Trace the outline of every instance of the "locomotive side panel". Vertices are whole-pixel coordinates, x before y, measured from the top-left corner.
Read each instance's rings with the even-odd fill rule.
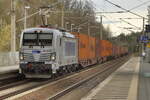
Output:
[[[78,44],[77,39],[73,38],[70,38],[65,37],[61,38],[61,45],[62,45],[60,49],[60,53],[61,59],[60,60],[61,66],[75,64],[79,63],[78,62]]]

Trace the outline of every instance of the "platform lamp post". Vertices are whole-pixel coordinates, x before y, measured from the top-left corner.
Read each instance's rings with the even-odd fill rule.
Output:
[[[103,28],[102,30],[103,27],[102,22],[103,24],[102,20],[102,16],[100,16],[100,40],[104,39],[103,38]]]
[[[28,28],[27,27],[27,10],[30,9],[30,6],[25,6],[24,19],[24,29]]]

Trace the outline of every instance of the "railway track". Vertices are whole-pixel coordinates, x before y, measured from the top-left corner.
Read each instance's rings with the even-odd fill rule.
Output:
[[[10,72],[2,74],[0,74],[0,86],[4,86],[3,85],[12,83],[16,81],[18,81],[19,78],[17,77],[19,76],[18,71],[14,71],[16,72]]]
[[[117,60],[113,60],[106,63],[100,65],[95,65],[95,67],[91,67],[81,70],[75,73],[75,72],[74,73],[71,73],[58,77],[54,79],[51,79],[51,80],[37,80],[35,79],[35,80],[23,80],[15,83],[13,83],[11,85],[0,86],[0,100],[2,99],[5,99],[13,96],[25,92],[25,91],[31,90],[31,89],[37,88],[37,87],[43,86],[43,85],[46,85],[46,84],[53,84],[55,82],[55,83],[60,83],[61,84],[61,82],[59,82],[60,81],[60,78],[62,80],[64,79],[65,80],[66,78],[69,80],[69,79],[71,79],[71,76],[73,76],[73,75],[76,76],[77,75],[78,77],[81,76],[84,72],[88,72],[87,70],[89,70],[90,73],[90,70],[91,70],[91,73],[92,71],[97,74],[94,74],[93,75],[85,79],[84,77],[83,79],[80,79],[80,82],[78,83],[77,82],[74,83],[74,82],[70,82],[70,83],[73,83],[71,85],[68,83],[69,84],[68,86],[70,86],[70,87],[68,87],[66,86],[67,88],[66,89],[57,89],[57,91],[50,93],[51,94],[51,97],[48,99],[53,100],[58,98],[64,95],[88,81],[88,80],[92,79],[93,77],[100,75],[100,74],[107,72],[107,71],[109,68],[112,68],[114,66],[120,63],[118,63],[116,64],[115,62],[121,62],[121,61],[124,61],[123,59],[127,59],[127,57],[124,57],[125,58],[117,59]],[[119,67],[115,67],[115,69],[114,68],[110,70],[114,70]],[[96,73],[96,69],[97,71],[100,71],[100,72]],[[100,67],[97,67],[97,66],[100,66]],[[70,78],[67,78],[67,77],[70,77]],[[78,78],[75,78],[75,79],[78,79]],[[69,81],[66,81],[66,82],[69,82]],[[107,65],[108,67],[106,67]],[[97,70],[98,68],[99,70]],[[53,85],[51,87],[53,87]],[[101,72],[100,69],[101,69]],[[104,69],[102,70],[102,69]],[[94,71],[95,70],[95,72]],[[87,75],[89,75],[87,74]],[[81,80],[83,80],[81,81]],[[112,64],[112,65],[111,64]],[[111,66],[110,65],[111,65]],[[112,71],[111,71],[112,72]],[[84,79],[84,80],[83,79]],[[58,82],[57,81],[58,81]],[[65,82],[65,81],[64,81]],[[67,84],[67,83],[66,83]],[[52,91],[52,90],[51,90]],[[18,100],[19,100],[19,99]]]
[[[120,61],[122,62],[118,62],[114,63],[110,66],[105,68],[101,71],[97,73],[96,73],[93,75],[83,80],[82,80],[79,82],[75,84],[73,84],[73,85],[58,93],[54,95],[47,99],[50,100],[56,100],[64,96],[68,93],[75,90],[76,88],[80,87],[94,78],[94,79],[98,79],[96,78],[101,77],[101,82],[103,80],[113,72],[125,62]],[[98,83],[93,85],[97,85],[100,83],[96,82]],[[73,100],[72,98],[71,100]]]

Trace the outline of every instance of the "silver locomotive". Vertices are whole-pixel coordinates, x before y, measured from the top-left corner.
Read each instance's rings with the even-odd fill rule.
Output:
[[[24,30],[21,35],[20,44],[20,50],[19,54],[20,62],[19,73],[25,75],[25,77],[30,78],[49,78],[53,76],[51,75],[59,74],[63,73],[67,71],[73,71],[77,69],[78,65],[78,41],[75,37],[75,36],[67,32],[64,32],[57,29],[45,28],[30,28],[25,30]]]

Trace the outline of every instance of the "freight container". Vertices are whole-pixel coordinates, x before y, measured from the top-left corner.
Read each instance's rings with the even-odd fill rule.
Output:
[[[109,41],[107,41],[107,45],[108,53],[108,58],[110,58],[111,59],[113,55],[112,54],[112,43]]]
[[[89,36],[88,35],[75,32],[72,32],[72,34],[76,36],[77,39],[78,37],[78,45],[79,43],[78,49],[79,53],[78,51],[79,62],[83,64],[81,65],[87,65],[91,64],[98,62],[102,62],[112,59],[113,57],[116,58],[123,55],[123,54],[128,51],[124,49],[126,48],[120,47],[122,46],[113,45],[110,41],[106,40],[100,40],[96,38]]]
[[[111,58],[112,56],[112,43],[106,40],[100,40],[99,43],[100,41],[99,45],[100,49],[99,53],[100,51],[100,55],[99,55],[103,60],[104,61],[105,61]]]
[[[118,46],[116,46],[116,52],[117,50],[116,55],[118,58],[120,55],[120,47]]]
[[[112,45],[112,54],[113,58],[117,58],[117,50],[118,52],[117,47],[116,45]]]
[[[79,48],[78,52],[79,51],[78,53],[79,61],[82,65],[83,66],[88,66],[88,65],[96,63],[97,59],[96,58],[96,39],[94,37],[88,36],[88,35],[75,32],[73,32],[71,33],[77,37],[75,38],[78,38],[79,45],[78,50]]]
[[[118,57],[122,56],[121,55],[121,48],[122,47],[118,46]]]
[[[96,39],[93,37],[89,37],[89,58],[91,59],[95,59],[96,55],[96,51],[95,53],[96,49]]]
[[[96,58],[100,58],[100,43],[99,39],[96,39],[96,51],[95,49],[96,53]]]

